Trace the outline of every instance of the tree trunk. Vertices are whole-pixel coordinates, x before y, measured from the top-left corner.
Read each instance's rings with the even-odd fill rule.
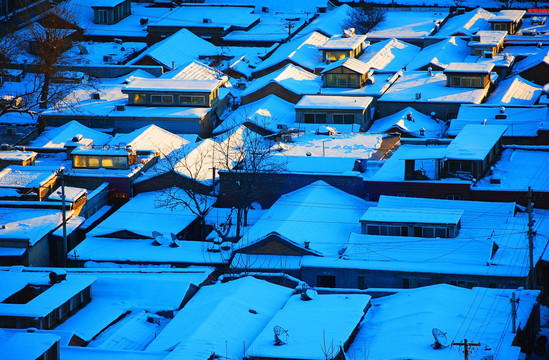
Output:
[[[50,83],[50,74],[46,73],[44,73],[44,82],[41,90],[40,97],[40,103],[39,108],[42,109],[46,109],[47,107],[49,93]]]

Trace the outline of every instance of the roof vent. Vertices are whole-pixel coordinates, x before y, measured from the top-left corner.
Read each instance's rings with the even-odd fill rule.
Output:
[[[537,45],[538,48],[542,48],[543,47],[543,43],[541,42],[540,41]]]
[[[422,97],[421,92],[417,92],[415,95],[415,99],[418,100],[420,100]]]
[[[428,75],[432,77],[433,75],[432,71],[432,67],[429,66],[427,69],[428,73]]]
[[[76,134],[74,137],[73,135],[72,142],[78,142],[82,140],[83,139],[83,135],[81,134]]]
[[[263,6],[262,8],[262,12],[265,13],[269,13],[270,10],[268,6]]]
[[[500,114],[504,114],[505,112],[505,108],[506,107],[502,106],[500,108]]]
[[[148,18],[141,18],[140,21],[140,25],[144,25],[148,24]]]
[[[100,100],[101,97],[99,92],[92,92],[91,95],[91,99],[94,100]]]
[[[369,76],[366,80],[366,85],[371,85],[375,84],[375,78],[373,76]]]
[[[203,23],[212,23],[212,20],[209,18],[203,18]]]
[[[116,111],[124,111],[126,110],[125,105],[121,104],[123,105],[116,105],[115,108]]]
[[[413,115],[411,111],[406,114],[406,119],[410,121],[414,121],[413,119]]]
[[[456,14],[458,15],[463,14],[465,14],[465,8],[459,7],[461,8],[457,8],[456,10]]]
[[[55,284],[60,282],[64,280],[66,280],[67,272],[61,269],[57,269],[53,271],[52,270],[49,274],[49,277],[51,284]]]

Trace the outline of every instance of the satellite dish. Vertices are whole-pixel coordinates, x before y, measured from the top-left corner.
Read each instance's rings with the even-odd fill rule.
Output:
[[[170,232],[172,242],[171,242],[169,246],[173,248],[179,247],[179,244],[177,242],[177,236],[175,234],[171,233]]]
[[[152,231],[152,236],[153,238],[157,238],[162,236],[162,234],[157,231]]]
[[[278,346],[286,344],[289,336],[288,331],[279,326],[274,326],[273,331],[274,331],[275,345]]]
[[[449,344],[445,333],[440,330],[436,328],[432,328],[432,334],[434,338],[435,342],[431,345],[434,349],[448,348]]]

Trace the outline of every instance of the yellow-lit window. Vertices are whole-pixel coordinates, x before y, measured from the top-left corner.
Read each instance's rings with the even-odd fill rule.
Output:
[[[101,159],[101,167],[106,168],[111,168],[114,166],[113,161],[114,160],[110,157],[103,156]]]
[[[146,94],[134,94],[132,95],[133,99],[133,103],[136,104],[142,105],[146,104]]]
[[[74,167],[79,168],[84,168],[87,166],[86,161],[86,156],[76,155],[74,155],[73,160]]]
[[[100,157],[98,156],[88,156],[88,167],[92,168],[96,168],[100,167]]]

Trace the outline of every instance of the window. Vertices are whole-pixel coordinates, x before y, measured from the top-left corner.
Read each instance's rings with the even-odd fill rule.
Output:
[[[141,104],[146,104],[146,94],[133,94],[132,96],[132,100],[134,104],[143,105]]]
[[[107,22],[107,11],[105,10],[98,10],[98,23],[101,24],[106,24]]]
[[[435,232],[433,227],[423,227],[423,237],[428,238],[434,238],[435,236],[434,237]]]
[[[467,172],[471,173],[472,171],[472,163],[469,161],[450,161],[449,164],[449,170],[451,173],[460,172]]]
[[[203,105],[205,103],[205,99],[204,96],[192,96],[192,104],[199,105]]]
[[[409,289],[410,287],[410,279],[408,278],[404,278],[402,279],[403,283],[403,288],[405,289]]]
[[[444,228],[439,227],[435,228],[435,237],[442,238],[448,238],[449,229],[448,228]]]
[[[317,275],[317,287],[335,288],[336,287],[335,276],[333,275]]]
[[[326,118],[327,118],[326,114],[305,113],[304,116],[304,123],[310,123],[325,124],[326,122]]]
[[[162,102],[162,96],[160,95],[151,95],[151,103],[154,104],[161,104]]]
[[[87,167],[87,161],[86,156],[76,155],[74,155],[73,158],[73,166],[77,168],[83,168]]]
[[[98,156],[88,156],[88,166],[86,167],[93,168],[99,168],[100,166],[100,157]]]
[[[474,288],[472,287],[477,287],[479,286],[479,282],[477,281],[467,281],[466,283],[466,287],[470,289]]]
[[[367,228],[367,234],[370,235],[380,235],[380,226],[376,225],[368,225]]]
[[[331,61],[335,61],[343,59],[347,57],[347,54],[344,52],[327,52],[326,55],[326,59]]]
[[[366,277],[362,275],[358,276],[358,289],[362,290],[367,289],[367,284]]]
[[[162,98],[162,104],[167,105],[169,105],[173,104],[173,96],[171,95],[163,95]]]
[[[179,96],[179,103],[182,104],[191,104],[191,97],[189,96]]]
[[[112,168],[114,167],[113,160],[111,157],[107,157],[103,156],[101,160],[101,167],[106,168]]]
[[[446,199],[449,200],[461,200],[461,196],[460,195],[452,194],[448,194],[450,195],[446,195]]]
[[[352,114],[334,114],[333,117],[333,123],[336,124],[353,124],[354,122],[354,115]]]

